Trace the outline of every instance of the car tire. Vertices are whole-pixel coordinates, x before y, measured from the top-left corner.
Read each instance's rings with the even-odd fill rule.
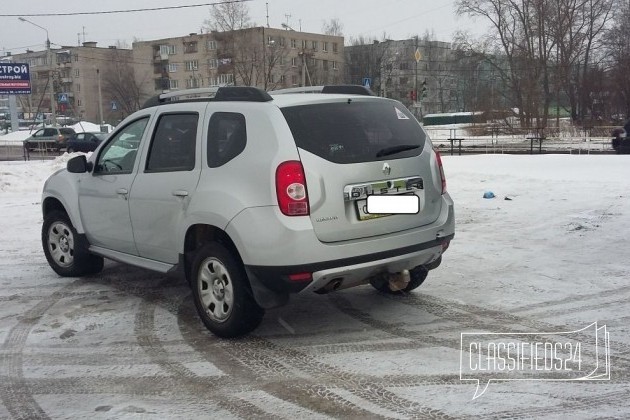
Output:
[[[399,295],[408,293],[417,288],[424,282],[429,272],[425,266],[418,266],[409,271],[410,277],[410,281],[404,289],[394,291],[390,287],[388,279],[384,276],[380,276],[370,279],[370,284],[376,289],[381,292],[389,294]]]
[[[78,277],[86,275],[98,273],[103,269],[104,261],[102,257],[91,254],[87,249],[87,244],[83,238],[79,236],[66,213],[62,211],[57,210],[49,212],[45,217],[42,229],[42,243],[45,255],[48,262],[52,269],[58,274],[65,277]]]
[[[241,336],[254,330],[261,322],[265,312],[254,300],[247,276],[242,265],[232,253],[219,243],[214,242],[205,245],[197,251],[192,265],[191,276],[191,285],[194,302],[199,316],[206,328],[218,336],[226,338]]]

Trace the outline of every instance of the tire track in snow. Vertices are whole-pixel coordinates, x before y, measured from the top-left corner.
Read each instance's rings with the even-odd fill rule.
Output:
[[[14,419],[48,419],[49,417],[36,401],[24,378],[23,369],[23,352],[30,332],[51,307],[61,300],[65,294],[74,288],[79,280],[75,280],[56,291],[24,313],[18,324],[11,328],[0,350],[2,355],[0,365],[0,375],[3,379],[0,384],[0,400]]]

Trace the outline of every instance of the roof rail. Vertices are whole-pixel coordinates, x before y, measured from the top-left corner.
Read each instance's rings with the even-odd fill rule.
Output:
[[[169,102],[209,101],[238,101],[261,102],[267,102],[274,99],[266,92],[258,88],[243,86],[230,86],[228,87],[219,87],[199,88],[179,90],[160,94],[150,98],[145,102],[142,108],[146,108],[160,105]]]
[[[326,85],[324,86],[310,86],[282,89],[269,92],[272,95],[290,94],[299,93],[313,93],[336,94],[349,94],[356,95],[375,96],[375,94],[367,87],[360,85]]]

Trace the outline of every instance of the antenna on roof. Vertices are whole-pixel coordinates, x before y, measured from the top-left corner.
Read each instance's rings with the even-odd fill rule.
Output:
[[[266,21],[268,29],[270,27],[269,22],[269,4],[270,3],[266,2]]]
[[[289,27],[289,19],[290,19],[292,15],[290,14],[286,14],[284,15],[286,19],[286,26]]]

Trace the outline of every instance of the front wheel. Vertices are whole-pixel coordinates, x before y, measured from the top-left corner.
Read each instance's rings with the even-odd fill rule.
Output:
[[[265,312],[254,300],[248,280],[241,263],[222,245],[218,243],[211,243],[202,247],[196,254],[191,271],[191,284],[195,306],[202,321],[209,330],[218,336],[228,338],[247,334],[256,328],[260,324]]]
[[[42,228],[42,243],[45,255],[48,262],[52,269],[58,274],[65,277],[77,277],[85,275],[98,273],[102,270],[104,263],[104,258],[88,253],[86,244],[83,243],[72,224],[67,214],[61,211],[52,211],[45,216]]]

